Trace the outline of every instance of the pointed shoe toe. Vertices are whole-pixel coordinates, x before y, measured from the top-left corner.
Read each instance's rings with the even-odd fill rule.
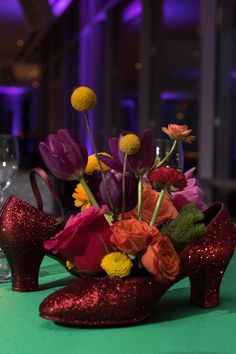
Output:
[[[33,193],[36,201],[37,207],[31,205],[16,196],[10,196],[4,204],[0,212],[0,246],[4,253],[11,269],[12,277],[12,290],[19,292],[29,292],[38,290],[38,276],[40,266],[45,254],[44,242],[52,237],[61,230],[61,223],[58,218],[45,214],[43,210],[43,204],[40,192],[34,175],[38,174],[46,184],[59,205],[61,210],[61,222],[63,218],[63,209],[58,194],[50,181],[45,171],[39,168],[35,168],[30,173],[30,179]]]
[[[175,280],[164,283],[156,281],[155,276],[122,278],[104,278],[85,276],[68,286],[49,295],[41,304],[39,309],[41,317],[61,324],[85,327],[100,327],[130,325],[144,321],[149,317],[160,299],[170,287],[183,278],[189,277],[191,288],[191,304],[206,308],[218,306],[219,302],[220,286],[224,273],[234,253],[236,241],[234,226],[226,207],[221,203],[215,203],[204,211],[205,221],[207,230],[203,237],[185,248],[180,254],[181,265],[179,275]]]
[[[61,324],[88,327],[96,327],[115,326],[130,325],[144,321],[149,317],[157,303],[157,283],[154,277],[126,278],[97,278],[85,276],[66,287],[55,292],[44,299],[39,308],[40,316],[44,318]]]
[[[43,241],[55,235],[60,230],[54,218],[45,214],[17,197],[10,196],[0,214],[0,247],[2,248],[10,266],[12,275],[12,290],[23,292],[34,291],[38,289],[38,276],[39,268],[45,253],[43,246]]]

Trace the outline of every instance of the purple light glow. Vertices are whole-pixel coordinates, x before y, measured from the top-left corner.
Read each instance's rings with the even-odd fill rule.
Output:
[[[30,90],[26,87],[21,87],[5,86],[0,86],[0,94],[11,95],[21,95],[29,91]]]
[[[123,99],[121,102],[122,107],[126,110],[127,119],[128,127],[129,125],[128,129],[132,131],[137,131],[137,102],[135,99],[129,98],[131,99]]]
[[[160,96],[162,100],[193,100],[197,99],[198,95],[194,93],[184,92],[162,92]]]
[[[59,17],[67,8],[70,4],[71,4],[72,0],[48,0],[48,4],[49,4],[54,15],[54,16]]]
[[[6,1],[0,1],[0,18],[1,22],[4,22],[5,18],[7,21],[18,22],[24,22],[25,18],[24,19],[24,14],[18,0],[8,0]]]
[[[12,113],[12,121],[11,126],[12,124],[11,134],[15,136],[19,136],[21,132],[22,128],[22,99],[21,95],[15,94],[11,94],[13,95],[7,95],[7,99],[9,107]]]
[[[26,87],[16,87],[0,86],[0,95],[4,95],[7,102],[7,104],[12,115],[11,132],[11,134],[15,136],[19,136],[21,132],[22,128],[22,95],[28,92],[30,88]]]
[[[130,3],[130,4],[126,6],[122,14],[122,20],[125,24],[126,23],[136,18],[141,16],[142,12],[142,2],[139,0],[135,0]]]
[[[198,0],[177,0],[179,1],[173,0],[164,0],[163,3],[163,9],[164,25],[167,27],[186,27],[186,25],[188,25],[195,24],[199,22],[199,13],[200,1]]]
[[[123,99],[122,102],[122,106],[126,107],[133,108],[137,105],[136,104],[135,100],[131,99]]]
[[[231,78],[235,80],[236,78],[236,70],[235,69],[231,71]]]

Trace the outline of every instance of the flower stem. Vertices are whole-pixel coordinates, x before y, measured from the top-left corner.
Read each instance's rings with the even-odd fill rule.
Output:
[[[160,192],[160,193],[157,200],[155,208],[153,213],[152,218],[149,225],[152,226],[154,225],[159,211],[160,209],[161,204],[164,197],[165,189],[162,189]]]
[[[143,202],[142,185],[142,177],[141,175],[137,178],[139,178],[138,185],[138,220],[142,220],[142,206]]]
[[[81,177],[79,180],[79,181],[83,187],[91,202],[94,207],[100,208],[90,189],[84,177]],[[105,213],[104,216],[110,226],[111,225],[113,221],[113,216]]]
[[[126,171],[127,157],[127,155],[128,157],[127,152],[124,157],[123,167],[122,182],[122,219],[126,218],[125,217],[125,189],[125,179]]]
[[[177,142],[177,140],[174,140],[173,144],[171,148],[164,158],[155,166],[156,168],[161,166],[169,157],[173,152],[176,146]]]
[[[92,131],[90,125],[89,121],[88,114],[87,112],[84,112],[85,115],[85,119],[87,128],[90,138],[93,148],[101,173],[104,185],[108,198],[110,209],[112,210],[114,209],[113,204],[111,198],[110,192],[105,178],[105,174],[103,169],[102,164],[98,156],[98,154],[95,142]]]
[[[89,198],[92,204],[93,205],[99,208],[99,206],[90,189],[85,179],[83,178],[85,177],[81,177],[79,180],[81,184]]]

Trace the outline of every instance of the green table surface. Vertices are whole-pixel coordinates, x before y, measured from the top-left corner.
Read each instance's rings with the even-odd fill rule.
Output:
[[[38,307],[40,303],[47,295],[76,279],[69,275],[60,264],[48,258],[43,261],[40,272],[40,290],[32,293],[18,293],[11,291],[11,283],[0,285],[0,354],[33,354],[44,353],[57,354],[64,353],[103,354],[142,353],[147,354],[151,353],[164,354],[236,354],[236,257],[235,255],[225,274],[221,288],[221,304],[218,308],[210,309],[203,309],[192,307],[189,303],[189,280],[185,279],[178,283],[167,292],[158,305],[156,310],[149,322],[131,327],[96,329],[88,329],[60,326],[51,321],[40,318],[38,314]]]

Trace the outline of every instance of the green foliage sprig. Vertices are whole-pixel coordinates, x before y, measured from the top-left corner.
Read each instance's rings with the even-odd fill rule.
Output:
[[[180,251],[193,241],[198,239],[205,233],[206,229],[206,225],[202,222],[204,219],[204,214],[198,210],[194,204],[188,204],[182,208],[177,217],[172,221],[168,223],[163,226],[161,232],[167,235],[171,240],[176,250]]]

